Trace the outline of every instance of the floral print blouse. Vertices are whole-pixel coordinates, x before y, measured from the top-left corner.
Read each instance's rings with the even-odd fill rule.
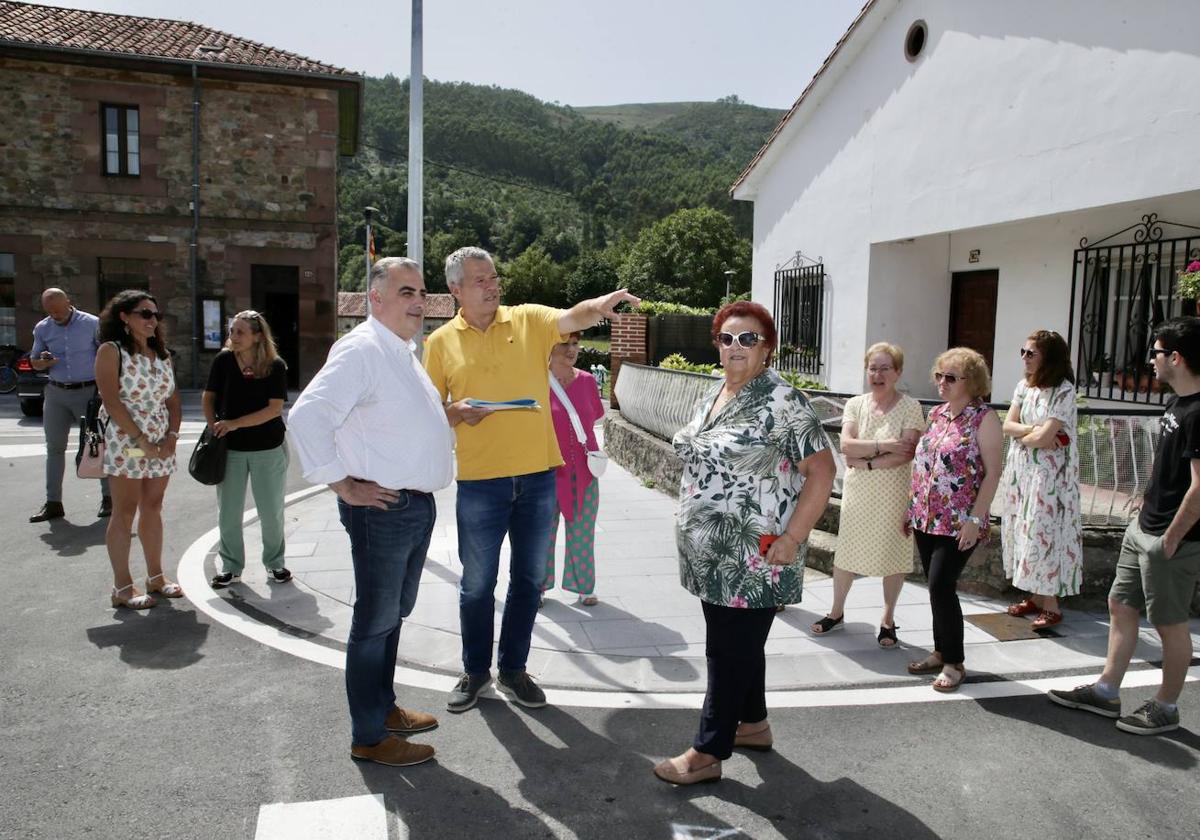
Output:
[[[991,409],[981,398],[971,401],[955,418],[950,416],[948,403],[939,405],[930,412],[927,430],[919,440],[913,462],[911,487],[912,497],[909,503],[907,518],[913,530],[934,535],[957,536],[966,517],[974,505],[984,477],[984,467],[979,442],[979,428]],[[989,528],[981,530],[981,540],[986,539]]]
[[[707,417],[720,392],[720,385],[698,403],[692,421],[675,435],[673,445],[683,464],[676,538],[682,586],[702,600],[717,605],[742,608],[767,608],[800,601],[807,544],[800,546],[797,562],[788,566],[770,566],[759,552],[761,535],[781,533],[793,512],[804,481],[795,466],[810,456],[830,446],[818,418],[805,397],[770,369],[748,382],[711,420]]]

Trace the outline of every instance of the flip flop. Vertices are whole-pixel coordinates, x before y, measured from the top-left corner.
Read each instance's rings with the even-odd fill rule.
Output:
[[[944,671],[933,681],[932,686],[934,690],[940,693],[952,693],[957,691],[965,679],[965,667],[961,664],[948,666],[952,669],[952,672],[958,675],[956,679],[947,677]],[[939,684],[939,680],[945,680],[943,684]]]

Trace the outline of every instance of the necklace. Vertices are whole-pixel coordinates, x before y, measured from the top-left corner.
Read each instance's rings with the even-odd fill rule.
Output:
[[[553,369],[551,371],[558,382],[564,386],[567,386],[573,383],[575,376],[574,368],[571,368],[565,376],[560,374],[557,370]]]

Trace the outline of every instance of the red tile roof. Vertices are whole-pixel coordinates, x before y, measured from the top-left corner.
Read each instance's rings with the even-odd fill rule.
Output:
[[[356,77],[349,71],[190,22],[61,8],[0,0],[0,45],[7,43],[53,50],[101,52],[126,57],[143,57],[280,71]]]
[[[729,190],[731,195],[747,178],[803,104],[810,93],[863,20],[878,0],[866,0],[864,6],[834,47],[790,109],[781,119],[766,141],[750,162],[744,169]]]
[[[425,308],[425,318],[449,320],[454,317],[456,309],[453,296],[445,293],[428,295]],[[365,292],[338,292],[338,317],[345,317],[366,318],[366,307]]]

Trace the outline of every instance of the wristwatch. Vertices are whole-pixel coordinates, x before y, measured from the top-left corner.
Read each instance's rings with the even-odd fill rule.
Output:
[[[974,515],[969,514],[963,517],[964,522],[975,524],[980,530],[983,530],[985,526],[983,519]]]

